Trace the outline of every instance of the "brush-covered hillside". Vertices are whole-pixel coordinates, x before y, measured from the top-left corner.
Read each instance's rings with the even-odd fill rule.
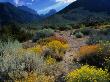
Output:
[[[59,24],[64,23],[62,24],[69,23],[80,23],[84,22],[86,23],[97,22],[110,21],[110,11],[109,13],[110,9],[110,1],[108,0],[78,0],[74,2],[62,10],[56,14],[50,17],[44,21],[44,23],[51,24]]]
[[[40,18],[41,17],[37,14],[33,14],[30,10],[30,12],[19,8],[15,6],[10,3],[6,2],[0,2],[0,24],[5,24],[11,22],[25,23],[29,23],[34,21],[38,21]]]

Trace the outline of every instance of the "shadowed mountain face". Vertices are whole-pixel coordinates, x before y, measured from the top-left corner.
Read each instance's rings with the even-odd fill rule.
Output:
[[[65,12],[66,13],[72,10],[73,9],[80,7],[82,7],[87,10],[98,12],[108,11],[107,12],[110,10],[110,0],[76,0],[78,1],[74,2],[60,12],[64,13]]]
[[[39,20],[40,18],[40,16],[32,13],[19,8],[15,6],[10,3],[0,3],[0,23],[2,24],[10,22],[14,22],[12,21],[22,23],[26,23]]]
[[[110,21],[110,0],[78,0],[74,2],[59,12],[53,16],[50,17],[46,20],[44,21],[46,22],[55,24],[53,23],[74,23],[89,22],[93,22],[106,21]]]
[[[18,8],[24,11],[29,12],[33,14],[38,15],[37,11],[34,10],[26,6],[18,6]]]

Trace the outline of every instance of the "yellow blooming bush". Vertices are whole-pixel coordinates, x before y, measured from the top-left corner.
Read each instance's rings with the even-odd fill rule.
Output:
[[[51,65],[56,63],[56,59],[55,59],[50,56],[49,55],[46,59],[46,64]]]
[[[41,75],[37,77],[37,81],[34,82],[55,82],[55,78],[56,77],[52,76]]]
[[[67,73],[69,74],[65,77],[67,82],[109,82],[109,74],[108,74],[106,69],[105,71],[100,68],[93,67],[93,66],[92,66],[87,65],[83,66],[79,69],[77,69],[69,73]]]
[[[20,80],[15,80],[15,82],[55,82],[55,80],[54,76],[50,76],[42,75],[38,75],[34,73],[30,73],[28,76],[28,77],[25,78]]]
[[[46,38],[38,40],[37,43],[38,44],[43,46],[52,41],[50,38],[52,38],[50,37],[48,38]]]
[[[55,36],[57,35],[53,36],[50,38],[52,40],[50,41],[55,40],[62,42],[60,43],[65,43],[65,44],[69,42],[64,38],[60,36]]]
[[[110,71],[110,57],[105,57],[104,60],[105,60],[104,65],[104,67]]]
[[[54,36],[52,36],[50,37],[38,40],[37,43],[40,45],[44,45],[48,44],[48,43],[53,41],[56,40],[61,42],[62,43],[67,44],[69,42],[67,40],[62,37]]]
[[[67,45],[69,44],[64,44],[59,41],[55,40],[53,40],[53,41],[48,43],[47,45],[47,49],[48,48],[54,52],[60,55],[63,55],[65,53],[69,46]]]
[[[40,45],[36,45],[35,47],[29,48],[28,47],[27,51],[31,51],[36,53],[37,54],[41,54],[43,51],[43,47]]]

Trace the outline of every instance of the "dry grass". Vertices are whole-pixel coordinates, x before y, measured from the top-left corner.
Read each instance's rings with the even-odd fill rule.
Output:
[[[88,45],[80,47],[78,55],[78,57],[90,56],[91,55],[98,53],[100,47],[97,43],[97,45]]]

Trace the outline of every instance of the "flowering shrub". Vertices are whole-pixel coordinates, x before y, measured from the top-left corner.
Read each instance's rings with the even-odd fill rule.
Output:
[[[22,44],[17,41],[14,42],[7,42],[2,44],[1,42],[0,45],[0,77],[1,77],[0,79],[5,78],[6,75],[7,78],[11,79],[16,82],[55,82],[55,79],[60,75],[65,72],[66,69],[63,67],[69,67],[68,65],[63,62],[57,62],[56,64],[56,59],[54,59],[54,58],[50,56],[45,59],[43,55],[35,55],[41,53],[44,48],[44,46],[39,45],[35,45],[37,46],[31,48],[25,49],[22,48]],[[60,51],[58,52],[66,51],[68,47],[68,45],[63,43],[59,41],[55,41],[57,40],[53,41],[52,41],[48,43],[48,47],[49,49],[46,49],[50,51],[54,49],[51,48],[58,48],[54,50],[56,50]],[[32,75],[29,73],[35,73],[35,75],[32,74]],[[52,46],[49,46],[50,43]],[[56,47],[54,47],[55,44]],[[54,54],[53,52],[52,55]],[[5,76],[3,75],[5,74]]]
[[[55,40],[53,41],[48,43],[47,46],[49,49],[58,54],[63,55],[68,48],[68,44],[64,44],[59,41]]]
[[[101,47],[98,43],[97,45],[93,45],[85,46],[81,47],[79,53],[78,57],[81,63],[86,64],[92,65],[95,66],[102,67],[103,65],[104,59],[104,55],[99,53],[99,52],[101,48]]]
[[[15,82],[54,82],[55,80],[54,76],[50,76],[42,75],[38,75],[34,73],[29,73],[28,77],[20,80],[15,80]]]
[[[44,46],[45,45],[52,41],[50,37],[49,38],[41,39],[37,41],[37,44]]]
[[[107,70],[108,68],[109,73],[110,71],[110,57],[106,57],[105,59],[104,66]]]
[[[61,42],[62,43],[67,44],[67,40],[62,37],[54,36],[47,38],[38,40],[37,43],[40,45],[44,45],[48,44],[48,43],[53,41],[56,40]]]
[[[37,77],[37,81],[35,82],[55,82],[55,80],[54,76],[51,76],[41,75]]]
[[[106,56],[110,54],[110,42],[108,41],[100,41],[100,47],[98,53],[103,55]]]
[[[56,59],[55,59],[50,56],[49,55],[46,59],[46,64],[51,65],[56,63]]]
[[[96,54],[98,51],[100,46],[98,45],[88,45],[86,46],[82,46],[79,51],[79,57],[88,56],[92,54]]]
[[[54,40],[56,40],[61,42],[62,43],[67,44],[69,42],[67,40],[62,37],[54,36],[53,36],[49,39]]]
[[[44,51],[43,50],[42,46],[38,45],[34,46],[36,47],[28,48],[27,51],[31,51],[37,53],[35,54],[40,54]]]
[[[66,81],[69,82],[109,82],[109,74],[108,74],[106,69],[105,71],[100,68],[98,68],[91,66],[86,65],[84,66],[83,66],[79,69],[77,69],[69,73],[68,74],[66,77]]]

